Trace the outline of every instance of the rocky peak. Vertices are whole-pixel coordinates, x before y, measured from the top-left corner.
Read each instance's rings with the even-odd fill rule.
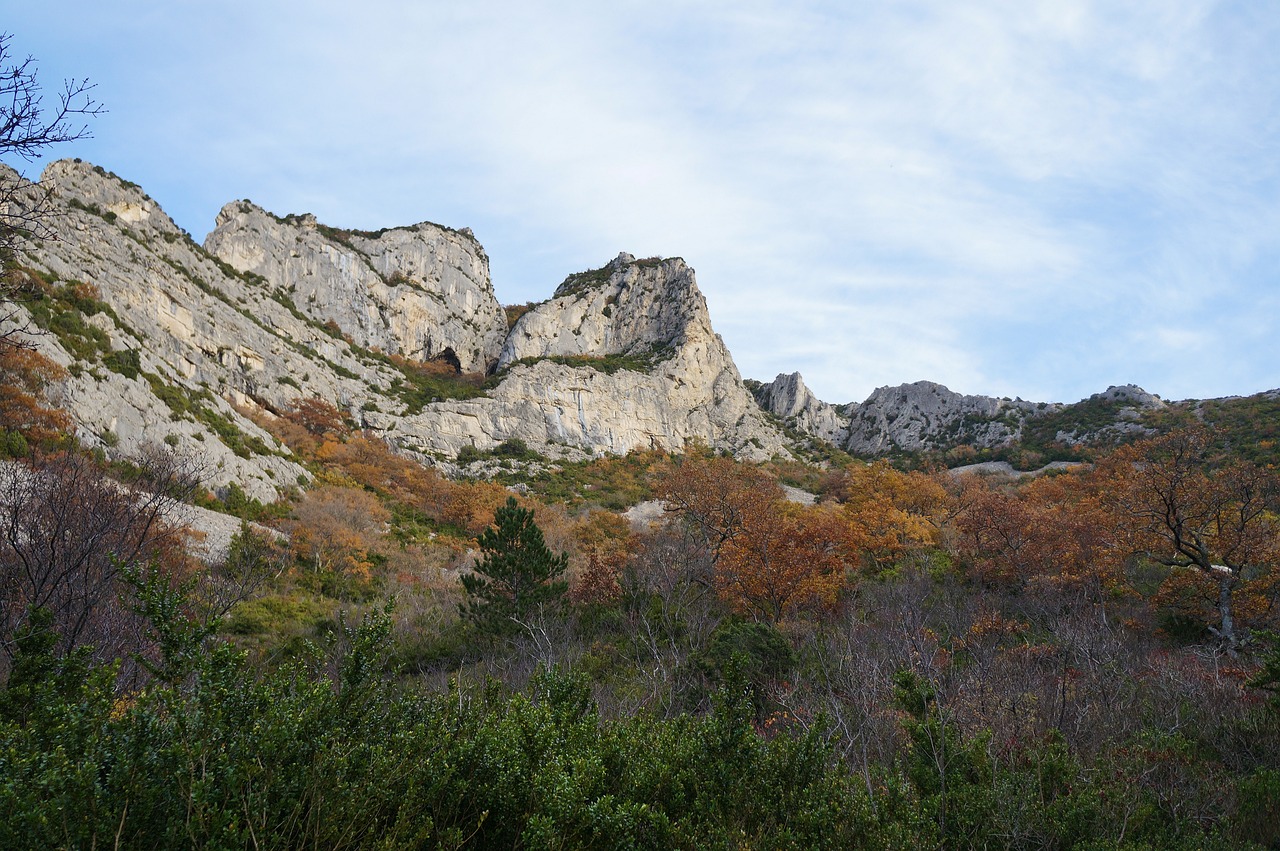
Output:
[[[425,397],[416,371],[397,369],[369,348],[426,357],[452,354],[463,370],[482,370],[500,355],[507,322],[489,283],[487,258],[471,233],[425,224],[376,232],[336,231],[308,215],[279,218],[244,200],[224,206],[204,248],[191,241],[140,189],[87,164],[59,163],[48,172],[64,239],[31,247],[20,260],[48,283],[52,310],[79,310],[56,293],[72,291],[72,281],[93,284],[103,306],[78,318],[105,336],[91,340],[52,334],[41,338],[42,349],[73,371],[62,393],[85,442],[122,455],[156,443],[199,456],[211,465],[210,486],[236,482],[263,500],[307,474],[242,411],[279,412],[300,396],[327,399],[397,446],[447,463],[464,447],[487,449],[514,437],[552,458],[656,448],[679,451],[692,441],[757,459],[786,451],[784,438],[754,403],[711,322],[692,270],[680,259],[639,259],[624,253],[600,270],[569,276],[550,299],[523,319],[494,387],[460,385],[453,401]]]
[[[312,214],[277,217],[246,200],[224,205],[204,248],[238,271],[260,276],[291,299],[296,309],[319,322],[332,322],[358,345],[421,360],[450,356],[465,372],[485,372],[497,359],[506,331],[506,317],[493,292],[486,255],[472,234],[426,223],[371,232],[337,229],[319,223]]]
[[[520,317],[508,336],[499,359],[499,368],[527,358],[626,355],[659,358],[691,337],[714,337],[705,300],[696,284],[692,271],[681,258],[636,260],[631,254],[623,253],[602,268],[568,276],[557,288],[552,298]]]
[[[781,433],[767,422],[745,386],[722,340],[712,329],[705,301],[690,268],[679,258],[638,260],[624,252],[602,268],[569,276],[550,299],[523,315],[509,334],[498,364],[504,378],[488,398],[443,403],[396,427],[413,431],[411,441],[435,451],[455,451],[466,445],[487,446],[514,436],[534,445],[565,445],[582,450],[617,452],[655,448],[679,451],[691,440],[761,460],[786,450]]]
[[[1166,408],[1166,403],[1157,395],[1149,393],[1137,385],[1128,384],[1119,386],[1109,386],[1106,391],[1089,396],[1089,401],[1116,402],[1123,402],[1135,408],[1145,410]]]
[[[790,427],[837,445],[842,445],[848,438],[849,416],[837,407],[819,400],[805,384],[799,372],[788,374],[780,374],[769,384],[761,385],[755,393],[756,399],[763,408],[781,419]]]
[[[1009,443],[1019,435],[1022,419],[1037,410],[1037,404],[1029,402],[959,394],[935,382],[920,381],[893,387],[879,387],[853,413],[845,449],[858,454],[877,454],[895,450],[914,451],[929,448],[941,441],[969,443],[983,448]]]
[[[100,167],[78,160],[59,160],[49,164],[41,175],[41,185],[53,189],[54,195],[72,209],[99,215],[109,223],[116,223],[139,232],[146,231],[185,237],[186,235],[140,187]]]

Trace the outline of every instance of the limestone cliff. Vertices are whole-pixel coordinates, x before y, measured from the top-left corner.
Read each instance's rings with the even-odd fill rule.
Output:
[[[799,374],[779,375],[773,382],[759,386],[755,396],[763,407],[802,433],[823,439],[855,455],[877,455],[890,452],[944,449],[964,443],[979,448],[992,448],[1007,445],[1019,439],[1027,419],[1045,416],[1064,408],[1057,403],[1038,403],[956,393],[937,383],[924,381],[877,389],[863,402],[838,408],[818,400],[805,386]]]
[[[819,400],[805,384],[800,374],[796,372],[789,374],[779,374],[772,383],[757,386],[755,398],[763,408],[778,417],[791,428],[841,447],[847,442],[849,427],[849,416],[840,408]]]
[[[679,258],[638,260],[624,252],[604,268],[569,276],[556,290],[552,298],[523,315],[509,333],[499,360],[500,368],[524,358],[625,355],[646,357],[665,349],[671,349],[690,336],[700,339],[714,338],[704,298],[696,286],[692,270]]]
[[[227,206],[207,242],[222,258],[190,240],[139,187],[89,164],[62,160],[47,167],[41,183],[51,191],[60,240],[27,246],[17,260],[43,294],[32,315],[50,332],[37,337],[40,348],[71,371],[56,393],[74,415],[82,441],[124,455],[155,444],[201,459],[211,486],[239,482],[253,496],[268,499],[307,475],[274,440],[241,412],[279,413],[297,398],[320,397],[347,411],[357,422],[427,460],[449,460],[465,445],[486,449],[515,436],[553,458],[653,447],[681,449],[690,439],[756,459],[785,451],[783,439],[751,399],[710,320],[690,269],[680,260],[636,261],[625,254],[603,271],[570,277],[551,300],[527,313],[504,348],[505,317],[489,285],[486,256],[470,234],[424,225],[372,234],[334,235],[307,217],[281,221],[242,201]],[[501,361],[503,368],[486,391],[464,382],[425,385],[411,367],[392,363],[373,348],[421,356],[452,353],[463,370]]]
[[[747,391],[722,340],[712,329],[704,298],[697,287],[692,270],[680,259],[640,260],[624,253],[602,269],[568,277],[551,299],[521,316],[509,335],[498,362],[504,377],[488,398],[439,403],[417,416],[386,423],[410,445],[451,454],[466,445],[487,446],[511,436],[538,445],[563,445],[587,451],[624,452],[637,448],[682,449],[690,440],[733,451],[743,457],[766,458],[786,450],[782,435],[768,423]]]
[[[492,290],[486,254],[469,231],[456,231],[429,223],[374,232],[346,231],[320,225],[312,214],[279,218],[245,200],[227,204],[218,215],[215,228],[205,239],[204,248],[239,271],[260,275],[286,294],[299,311],[321,322],[332,322],[358,345],[421,360],[452,356],[464,372],[485,372],[497,359],[507,328],[505,315]]]
[[[149,445],[164,446],[198,459],[212,487],[238,482],[253,496],[274,500],[278,487],[292,485],[307,475],[272,438],[236,410],[232,403],[281,407],[300,394],[321,396],[344,406],[357,405],[375,386],[389,386],[396,376],[392,371],[356,358],[350,347],[294,314],[273,292],[240,276],[192,242],[140,188],[86,162],[58,161],[46,167],[40,185],[49,190],[59,239],[25,247],[17,261],[35,275],[43,296],[28,305],[49,332],[35,337],[38,348],[70,370],[70,377],[55,394],[73,415],[82,441],[125,456]]]
[[[920,381],[895,387],[880,387],[852,411],[849,433],[844,446],[848,451],[860,454],[876,454],[895,450],[914,451],[947,444],[966,443],[979,447],[991,447],[1007,444],[1018,437],[1022,420],[1037,409],[1037,403],[960,394],[934,382]]]

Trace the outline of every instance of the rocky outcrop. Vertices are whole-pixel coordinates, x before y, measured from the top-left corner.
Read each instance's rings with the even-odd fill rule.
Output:
[[[552,357],[632,355],[647,359],[673,348],[691,336],[701,338],[713,337],[704,297],[695,284],[693,272],[680,258],[638,260],[624,252],[603,268],[569,276],[556,290],[552,298],[524,314],[511,330],[500,354],[499,369],[521,359]]]
[[[801,433],[825,440],[855,455],[878,455],[898,451],[945,450],[965,444],[979,449],[1009,446],[1029,438],[1041,445],[1051,443],[1072,446],[1101,441],[1109,442],[1152,432],[1142,421],[1146,412],[1166,407],[1165,401],[1135,385],[1114,386],[1072,405],[958,394],[939,384],[925,381],[877,389],[862,403],[835,408],[816,399],[797,374],[779,376],[769,385],[756,385],[755,395],[761,406]]]
[[[451,357],[465,372],[484,372],[496,361],[507,330],[506,316],[493,293],[486,254],[469,231],[459,231],[428,223],[373,232],[339,230],[319,224],[313,215],[276,217],[246,200],[225,205],[203,247],[239,272],[262,276],[305,315],[322,323],[332,322],[358,345],[421,360]]]
[[[1151,434],[1155,431],[1140,422],[1145,412],[1167,408],[1166,403],[1157,396],[1135,385],[1109,386],[1106,391],[1092,395],[1078,404],[1082,406],[1109,409],[1113,421],[1104,425],[1088,424],[1074,424],[1069,428],[1059,429],[1054,436],[1055,441],[1067,446],[1075,446],[1103,440],[1109,442]]]
[[[771,383],[757,386],[755,396],[760,405],[795,430],[828,442],[855,455],[877,455],[898,451],[910,452],[966,444],[981,448],[1004,446],[1018,439],[1025,419],[1059,410],[1063,406],[956,393],[939,384],[925,381],[877,389],[862,403],[836,407],[819,400],[808,390],[799,374],[780,375]]]
[[[60,160],[46,167],[40,185],[49,190],[59,239],[25,247],[18,259],[44,293],[45,323],[51,330],[33,339],[41,351],[67,368],[71,374],[54,395],[74,416],[81,441],[122,457],[154,445],[199,459],[207,483],[215,488],[236,482],[257,499],[276,499],[278,488],[292,486],[309,474],[290,459],[288,451],[237,410],[235,405],[280,409],[299,394],[321,396],[345,407],[358,406],[376,387],[388,387],[398,374],[356,357],[350,347],[294,314],[265,288],[245,280],[190,240],[139,187],[87,163]]]
[[[799,372],[788,374],[779,374],[773,382],[759,386],[754,394],[761,407],[779,418],[791,428],[841,447],[847,441],[850,421],[848,416],[842,409],[819,400],[804,383]]]
[[[501,383],[485,398],[435,404],[417,416],[385,422],[401,441],[424,451],[455,453],[465,445],[486,446],[516,436],[533,445],[565,446],[588,452],[620,452],[653,448],[681,451],[691,440],[761,460],[786,450],[783,437],[764,417],[745,387],[722,340],[712,329],[704,298],[697,287],[692,270],[680,259],[640,260],[623,253],[605,268],[569,277],[556,291],[555,297],[524,314],[513,328],[500,357]]]
[[[527,313],[505,349],[497,326],[506,322],[488,284],[487,259],[470,234],[424,225],[372,234],[335,235],[305,216],[283,222],[241,201],[224,208],[208,250],[191,241],[140,188],[90,164],[65,161],[48,166],[41,183],[50,189],[61,240],[29,246],[18,260],[45,294],[40,321],[51,328],[36,344],[71,373],[56,393],[72,413],[83,442],[123,456],[158,444],[202,460],[210,487],[239,483],[253,496],[267,500],[308,475],[246,412],[279,413],[298,397],[320,397],[347,411],[359,424],[428,460],[448,461],[465,445],[486,450],[517,436],[550,457],[573,457],[651,447],[680,450],[691,440],[759,459],[786,450],[782,436],[753,402],[720,338],[714,332],[691,270],[681,260],[639,261],[624,254],[603,270],[569,278],[552,299]],[[396,365],[369,346],[424,356],[452,353],[462,370],[501,360],[504,368],[490,389],[437,393],[408,367]],[[421,323],[419,312],[437,303],[442,309]]]
[[[879,454],[891,451],[915,451],[944,445],[969,444],[980,448],[1004,445],[1017,439],[1026,416],[1049,410],[1045,404],[981,396],[962,395],[934,382],[921,381],[894,387],[880,387],[851,413],[851,423],[845,447],[849,452],[860,454]]]

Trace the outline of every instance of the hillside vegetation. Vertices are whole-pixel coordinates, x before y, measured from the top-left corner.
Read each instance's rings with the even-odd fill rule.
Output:
[[[78,448],[65,416],[42,394],[59,369],[26,349],[0,350],[3,385],[3,649],[0,680],[0,847],[708,848],[1263,848],[1280,846],[1280,543],[1271,400],[1255,398],[1165,414],[1157,436],[1089,450],[1090,466],[1032,480],[948,475],[926,461],[746,464],[693,447],[683,455],[650,452],[556,466],[512,443],[483,457],[502,481],[449,479],[393,451],[321,399],[302,400],[262,425],[303,463],[314,481],[268,506],[232,487],[210,494],[165,449],[113,465]],[[246,526],[216,565],[191,560],[177,506],[186,499],[277,528]],[[787,499],[781,484],[804,484],[817,498],[812,506]],[[659,509],[633,524],[617,512],[649,499]]]

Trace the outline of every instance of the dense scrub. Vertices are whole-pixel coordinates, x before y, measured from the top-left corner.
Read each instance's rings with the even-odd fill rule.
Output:
[[[1020,482],[902,471],[882,462],[806,469],[792,462],[755,467],[694,451],[679,458],[650,453],[540,472],[519,498],[495,483],[449,481],[353,428],[339,411],[317,401],[301,403],[270,427],[310,465],[316,484],[270,510],[229,491],[217,502],[288,532],[282,541],[244,529],[221,564],[196,571],[183,555],[166,509],[194,485],[168,467],[133,467],[151,501],[108,500],[107,471],[85,456],[43,454],[47,438],[16,418],[4,427],[31,438],[25,467],[8,467],[0,702],[0,847],[955,848],[1280,848],[1280,707],[1272,696],[1280,681],[1280,549],[1274,472],[1211,431],[1188,429],[1106,454],[1089,470]],[[76,594],[39,597],[74,553],[83,553]],[[656,522],[632,524],[611,511],[647,496],[663,505]],[[97,514],[128,535],[77,538],[66,530]],[[33,573],[43,538],[80,547]],[[808,485],[821,499],[809,506],[786,501],[778,479]],[[501,588],[523,588],[520,605],[505,606]],[[460,583],[459,575],[500,577],[500,584]]]

